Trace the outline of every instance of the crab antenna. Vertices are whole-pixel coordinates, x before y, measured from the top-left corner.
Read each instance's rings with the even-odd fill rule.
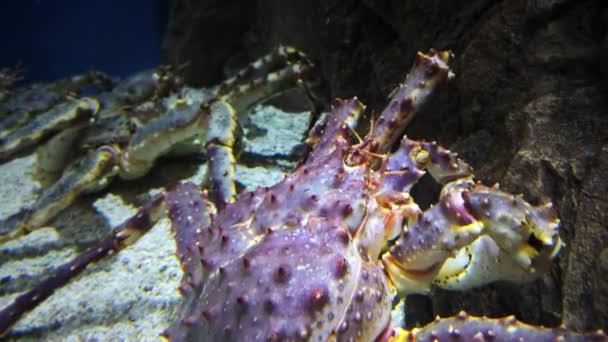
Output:
[[[364,141],[361,136],[357,133],[355,129],[349,126],[349,131],[354,135],[358,142],[358,144],[362,144]]]

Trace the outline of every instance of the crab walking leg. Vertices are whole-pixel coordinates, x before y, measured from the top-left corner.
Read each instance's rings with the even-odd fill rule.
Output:
[[[264,73],[261,77],[254,78],[248,82],[243,82],[239,85],[226,88],[223,84],[219,86],[228,90],[218,92],[216,96],[218,100],[222,100],[231,104],[239,115],[245,114],[246,110],[258,103],[263,102],[276,96],[290,89],[300,87],[301,82],[309,76],[314,66],[308,59],[302,58],[296,62],[285,61],[283,66],[273,71]],[[301,53],[297,54],[293,48],[284,48],[294,52],[287,54],[281,58],[288,58],[295,53],[298,56],[305,56]],[[255,62],[250,65],[257,65]]]
[[[346,138],[350,130],[354,131],[361,115],[365,111],[365,106],[356,98],[343,100],[337,98],[332,105],[331,115],[326,115],[323,120],[317,123],[311,130],[307,139],[307,144],[311,147],[312,151],[308,157],[305,163],[311,163],[316,160],[327,155],[333,151],[337,140]]]
[[[147,70],[136,74],[118,83],[114,89],[97,95],[96,99],[100,104],[100,108],[94,120],[84,121],[57,133],[45,143],[36,148],[36,178],[41,184],[45,188],[57,180],[65,168],[81,151],[73,146],[90,146],[94,148],[113,142],[123,141],[124,137],[128,136],[133,122],[129,122],[130,111],[129,107],[153,97],[151,100],[161,100],[155,92],[176,78],[166,73],[166,67],[159,67],[157,71]],[[164,76],[159,75],[165,70]]]
[[[409,331],[399,328],[394,329],[394,335],[387,340],[392,342],[421,341],[548,341],[606,341],[607,335],[601,330],[594,332],[582,334],[573,333],[565,328],[547,328],[529,325],[518,321],[512,316],[497,319],[484,317],[469,316],[464,312],[460,312],[457,316],[442,319],[437,317],[435,321],[422,328],[415,328]]]
[[[6,161],[17,156],[26,154],[40,142],[46,139],[50,136],[68,127],[74,126],[78,122],[89,120],[92,116],[98,112],[100,106],[97,100],[90,98],[81,98],[83,99],[74,100],[61,104],[38,116],[28,124],[3,138],[0,142],[0,162]]]
[[[86,86],[94,85],[103,90],[109,90],[113,85],[113,81],[109,76],[97,71],[90,71],[85,74],[79,75],[64,79],[48,84],[40,86],[36,86],[21,92],[18,92],[14,97],[0,103],[0,139],[5,139],[10,134],[14,132],[34,117],[49,110],[60,102],[65,100],[70,96],[78,96]]]
[[[206,192],[201,191],[200,187],[190,182],[180,184],[165,195],[167,206],[167,213],[171,221],[171,226],[175,235],[176,245],[176,253],[183,271],[183,275],[178,289],[182,297],[182,301],[176,309],[176,317],[184,317],[184,313],[195,311],[200,307],[198,302],[202,284],[209,275],[210,270],[207,266],[203,257],[204,249],[210,247],[200,242],[205,241],[202,234],[207,234],[212,222],[212,218],[216,213],[215,206],[208,200]],[[171,340],[180,340],[185,338],[189,332],[185,329],[181,329],[182,323],[190,325],[200,319],[202,312],[198,311],[198,315],[186,317],[183,322],[179,320],[161,333],[164,337]]]
[[[120,163],[120,169],[119,174],[122,179],[134,179],[142,177],[154,166],[156,159],[169,152],[175,144],[185,140],[194,136],[200,132],[206,121],[205,117],[200,115],[200,111],[197,105],[190,105],[184,100],[178,100],[174,108],[170,108],[167,112],[157,119],[153,120],[142,127],[135,133],[124,150]]]
[[[290,65],[300,64],[301,65],[312,66],[313,64],[304,53],[292,47],[286,46],[279,46],[270,53],[252,62],[246,67],[238,71],[236,75],[224,81],[214,89],[216,96],[220,97],[226,94],[233,92],[236,86],[251,83],[260,82],[268,75],[274,73],[278,70],[283,69]]]
[[[146,174],[158,158],[168,152],[176,144],[205,131],[210,114],[199,109],[200,102],[194,105],[186,100],[178,100],[174,106],[170,108],[166,114],[140,128],[124,149],[120,147],[101,147],[97,150],[99,156],[89,155],[77,169],[68,171],[58,182],[46,191],[33,207],[0,223],[0,242],[10,231],[16,230],[12,236],[17,236],[42,225],[74,201],[79,194],[95,191],[105,186],[117,171],[112,166],[119,164],[118,173],[121,178],[126,179],[138,178]],[[243,111],[258,101],[262,101],[285,89],[297,86],[297,80],[313,66],[303,55],[292,48],[283,47],[276,50],[274,57],[268,59],[273,66],[285,64],[281,69],[270,73],[261,78],[245,73],[241,75],[239,81],[244,81],[248,77],[252,78],[249,83],[229,86],[221,86],[215,90],[215,102],[218,110],[232,106]],[[4,152],[13,154],[13,144],[19,150],[28,147],[65,127],[73,128],[56,135],[56,139],[51,139],[54,147],[65,146],[73,135],[77,135],[77,128],[73,125],[90,111],[96,113],[100,106],[97,100],[85,98],[69,105],[61,106],[38,117],[43,119],[38,120],[18,132],[21,139],[12,139],[0,144],[0,161]],[[153,78],[146,73],[124,83],[122,89],[148,90]],[[59,167],[55,160],[58,155],[43,156],[41,168],[50,172],[42,172],[41,176],[52,176],[52,171]],[[224,170],[233,162],[232,152],[220,149],[218,160],[222,162],[217,169]],[[271,67],[258,63],[254,65],[266,71]],[[23,222],[22,216],[26,216],[25,222],[15,230],[16,222]],[[224,192],[226,199],[231,198],[235,192]],[[237,125],[231,125],[226,134],[233,135],[232,129]],[[233,177],[229,177],[225,185],[232,183]],[[300,61],[301,64],[290,64],[291,60]],[[47,153],[49,149],[45,148],[40,153]]]
[[[390,101],[375,123],[373,130],[370,134],[374,141],[372,147],[374,152],[382,153],[387,152],[390,148],[399,138],[405,128],[414,117],[417,111],[428,102],[436,88],[453,76],[448,64],[452,56],[450,51],[441,51],[431,50],[426,54],[418,52],[413,66],[406,78],[405,82],[393,91],[390,96]]]
[[[35,179],[39,182],[43,189],[47,188],[59,179],[65,169],[65,166],[70,164],[70,161],[78,151],[73,148],[74,144],[78,144],[88,123],[82,123],[66,129],[58,133],[52,137],[45,143],[39,146],[35,152],[36,160],[36,164],[34,168],[34,173]]]
[[[0,241],[13,239],[43,225],[64,209],[73,203],[77,197],[85,193],[97,191],[105,187],[116,173],[115,167],[117,163],[116,153],[109,147],[102,147],[94,151],[89,152],[87,156],[75,166],[67,170],[59,180],[43,192],[42,196],[29,208],[17,215],[25,217],[14,225],[10,223],[10,219],[4,222],[0,222]]]
[[[23,126],[30,120],[33,115],[32,111],[18,111],[8,114],[4,114],[0,123],[0,139],[4,139],[16,130]]]
[[[133,216],[112,230],[110,234],[98,243],[55,271],[53,275],[43,281],[32,289],[19,296],[9,305],[0,311],[0,336],[3,334],[27,312],[33,309],[66,283],[79,274],[90,264],[114,252],[118,251],[135,242],[137,238],[149,230],[165,213],[165,205],[164,198],[161,194],[156,196]]]
[[[382,188],[379,192],[408,192],[415,183],[428,171],[439,184],[445,185],[451,182],[460,183],[472,183],[473,171],[471,167],[463,161],[457,158],[456,154],[445,149],[433,142],[416,141],[404,137],[402,140],[398,149],[388,157],[381,171],[383,177]]]
[[[177,317],[184,317],[184,313],[197,312],[199,315],[190,315],[182,321],[177,321],[162,333],[165,338],[173,340],[184,340],[189,332],[185,329],[180,329],[183,324],[191,325],[202,317],[202,309],[197,311],[200,306],[198,302],[201,289],[201,284],[209,275],[209,270],[203,257],[204,248],[209,247],[201,243],[204,239],[202,234],[208,234],[212,215],[216,214],[214,205],[207,198],[206,193],[201,191],[199,187],[192,183],[178,184],[177,188],[167,193],[166,198],[168,215],[171,220],[177,246],[176,253],[184,273],[179,288],[183,300],[176,310]]]
[[[243,113],[257,103],[262,102],[288,89],[298,86],[298,80],[312,68],[311,64],[300,63],[288,64],[284,67],[247,82],[248,76],[255,77],[257,73],[250,75],[245,72],[236,78],[227,80],[214,89],[213,100],[201,104],[201,108],[197,105],[188,104],[184,101],[179,102],[164,115],[148,123],[137,131],[130,141],[121,161],[121,178],[130,179],[141,177],[148,172],[158,158],[166,154],[175,144],[200,134],[204,136],[209,118],[213,111],[212,103],[222,103],[215,106],[221,109],[231,106],[236,121],[236,114]],[[253,62],[254,68],[260,68],[264,66]],[[225,128],[232,129],[232,125]]]
[[[192,261],[201,259],[200,250],[195,241],[201,240],[197,237],[211,222],[211,215],[215,213],[215,208],[207,199],[206,194],[200,191],[194,183],[184,183],[168,189],[166,193],[156,195],[134,215],[113,229],[109,235],[98,243],[55,271],[53,275],[48,278],[31,290],[17,297],[14,302],[0,311],[0,337],[27,312],[33,309],[66,283],[79,274],[90,264],[119,251],[132,244],[154,226],[159,220],[167,214],[171,220],[177,246],[176,254],[184,270],[184,277],[180,286],[180,292],[185,293],[191,291],[201,283],[203,275],[202,263]]]
[[[216,101],[202,110],[209,113],[209,123],[206,136],[205,147],[207,151],[209,175],[208,179],[213,201],[218,209],[222,209],[228,203],[232,202],[236,196],[235,177],[235,166],[236,162],[233,150],[235,142],[235,131],[239,128],[236,119],[236,113],[233,107],[229,104],[223,101]]]

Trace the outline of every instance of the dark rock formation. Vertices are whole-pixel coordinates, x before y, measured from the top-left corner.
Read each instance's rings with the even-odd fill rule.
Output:
[[[552,200],[562,220],[562,236],[566,244],[550,274],[529,285],[496,284],[464,293],[435,291],[428,306],[434,314],[447,315],[464,309],[472,313],[496,316],[510,313],[527,322],[554,325],[561,321],[576,329],[608,328],[608,285],[606,273],[608,261],[608,104],[604,95],[608,88],[608,4],[599,0],[591,1],[560,0],[468,1],[371,1],[208,1],[174,0],[165,45],[166,63],[191,62],[187,81],[198,83],[211,83],[220,79],[222,70],[263,53],[280,43],[293,45],[308,53],[319,63],[319,72],[326,81],[329,95],[347,97],[357,95],[371,108],[379,109],[386,96],[406,72],[416,51],[435,47],[452,49],[457,57],[454,68],[458,78],[436,98],[435,103],[415,119],[407,134],[418,138],[435,139],[457,151],[475,167],[478,177],[486,182],[497,182],[510,191],[521,192],[531,201]]]
[[[188,63],[186,81],[191,84],[217,84],[222,77],[222,67],[230,56],[237,54],[242,47],[240,39],[250,26],[255,6],[255,2],[233,0],[208,0],[204,1],[185,0],[181,1],[170,1],[169,19],[163,46],[163,60],[176,64]]]

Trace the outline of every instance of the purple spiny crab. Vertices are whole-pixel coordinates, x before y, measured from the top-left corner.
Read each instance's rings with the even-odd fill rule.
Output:
[[[607,338],[601,331],[582,335],[565,330],[536,327],[519,322],[513,318],[495,319],[471,317],[464,313],[409,331],[402,329],[391,315],[393,296],[428,291],[430,285],[456,289],[468,288],[497,280],[525,281],[536,277],[546,269],[560,248],[557,217],[550,204],[533,206],[520,197],[474,182],[471,168],[452,153],[433,143],[414,141],[404,137],[396,151],[390,153],[390,148],[400,137],[403,129],[436,88],[450,77],[449,52],[431,51],[417,56],[415,64],[405,82],[393,92],[389,103],[366,136],[353,141],[351,134],[364,107],[356,98],[336,101],[330,114],[310,132],[311,153],[302,165],[276,185],[242,193],[235,199],[224,186],[214,186],[216,206],[197,185],[188,182],[169,187],[166,193],[157,195],[134,216],[115,228],[110,236],[63,267],[57,274],[23,295],[0,313],[1,330],[5,330],[22,315],[92,262],[127,245],[165,214],[171,219],[184,276],[179,289],[184,298],[176,313],[176,321],[162,334],[171,341],[267,340],[370,341],[603,340]],[[438,204],[424,211],[415,204],[408,190],[426,171],[443,187]]]

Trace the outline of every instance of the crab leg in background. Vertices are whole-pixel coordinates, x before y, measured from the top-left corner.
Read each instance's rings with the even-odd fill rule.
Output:
[[[17,238],[42,226],[64,209],[73,203],[80,195],[104,189],[116,173],[115,168],[117,159],[114,151],[109,147],[103,147],[88,153],[77,165],[67,169],[63,176],[43,193],[30,208],[24,209],[0,223],[0,242]]]
[[[232,200],[236,192],[233,185],[235,160],[233,150],[237,125],[237,113],[242,113],[255,104],[267,100],[281,92],[298,86],[298,82],[312,67],[312,63],[300,51],[287,47],[279,47],[271,54],[252,63],[232,78],[215,87],[212,99],[202,103],[186,98],[180,99],[160,117],[139,128],[126,146],[114,145],[105,145],[87,153],[86,157],[75,166],[66,170],[60,179],[43,192],[41,197],[29,208],[0,223],[0,241],[12,239],[42,226],[75,201],[82,194],[98,191],[106,187],[116,175],[124,179],[132,179],[142,177],[152,168],[158,158],[168,153],[175,144],[200,134],[207,136],[204,148],[208,150],[211,189],[214,196],[219,196],[218,206],[223,207],[224,203]]]
[[[72,162],[84,154],[88,155],[97,148],[109,144],[116,145],[121,144],[129,139],[133,125],[141,113],[145,113],[150,110],[134,108],[142,103],[147,104],[144,108],[152,104],[157,103],[171,91],[181,86],[181,78],[175,74],[173,66],[161,66],[155,70],[145,70],[137,73],[121,81],[110,91],[99,94],[94,98],[100,103],[100,110],[89,120],[59,131],[43,144],[36,149],[36,162],[35,175],[37,180],[42,184],[43,188],[47,188],[58,180]]]
[[[36,145],[53,134],[65,129],[76,125],[80,122],[88,122],[98,111],[100,106],[98,101],[92,98],[81,98],[83,99],[72,100],[57,106],[33,119],[30,123],[10,134],[0,140],[0,162],[4,162],[9,160],[32,152]]]
[[[201,109],[186,116],[177,117],[170,115],[163,116],[153,122],[149,126],[136,133],[129,145],[121,164],[123,178],[134,178],[146,173],[158,157],[164,154],[176,143],[176,139],[182,139],[199,134],[205,137],[204,148],[207,154],[210,172],[209,177],[210,190],[219,208],[234,199],[236,192],[234,185],[234,170],[235,158],[233,149],[237,140],[238,116],[243,114],[256,103],[263,102],[289,89],[299,86],[301,80],[311,72],[313,65],[304,54],[290,47],[280,46],[270,54],[252,63],[236,75],[215,88],[215,96],[210,100],[201,104]],[[166,128],[174,125],[179,125],[174,130]],[[175,133],[179,129],[179,136]]]
[[[47,84],[35,84],[28,89],[21,91],[17,91],[14,95],[7,99],[0,100],[0,150],[6,150],[5,144],[16,146],[11,140],[18,139],[25,139],[36,131],[31,130],[18,133],[16,132],[27,126],[30,120],[36,120],[36,116],[44,114],[45,111],[49,111],[61,102],[77,96],[87,87],[93,85],[103,91],[107,90],[113,86],[113,81],[109,76],[97,71],[91,71],[84,74],[71,77]]]

